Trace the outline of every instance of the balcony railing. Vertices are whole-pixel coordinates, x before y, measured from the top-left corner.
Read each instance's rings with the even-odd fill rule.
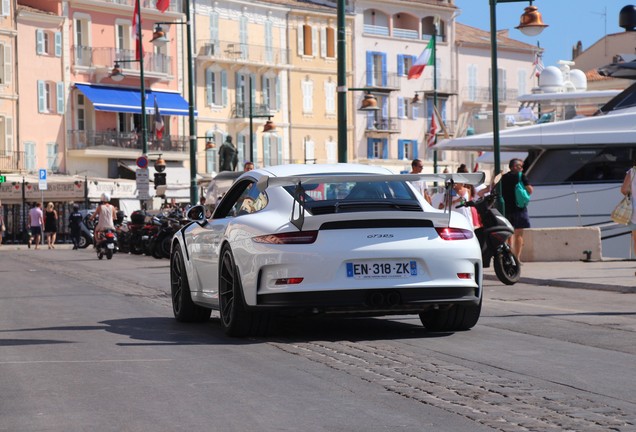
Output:
[[[399,118],[395,117],[381,117],[375,118],[369,117],[369,119],[367,122],[366,132],[371,133],[399,133],[401,129],[401,123]]]
[[[463,100],[483,103],[492,102],[492,89],[489,87],[476,87],[472,88],[466,87],[462,89],[461,94]],[[518,94],[518,90],[511,88],[500,88],[498,92],[499,101],[508,103],[517,102]]]
[[[389,28],[385,26],[381,26],[368,24],[364,24],[363,29],[364,34],[379,36],[388,36],[389,34]]]
[[[167,11],[174,12],[183,13],[183,4],[182,0],[171,0]],[[134,7],[136,0],[100,0],[105,3],[109,3],[119,5],[124,5]],[[142,8],[147,8],[156,9],[157,0],[141,0],[140,4]]]
[[[248,62],[277,65],[288,63],[288,54],[289,50],[270,46],[256,45],[250,43],[246,44],[232,41],[212,41],[209,39],[197,40],[198,52],[197,54],[199,59],[209,59],[226,60],[234,62]]]
[[[13,151],[9,152],[4,151],[0,151],[0,171],[4,172],[11,171],[23,171],[25,168],[25,156],[24,152]]]
[[[360,87],[369,88],[375,88],[388,91],[401,89],[400,82],[400,76],[396,73],[387,73],[383,74],[382,71],[374,70],[370,72],[371,76],[369,78],[369,72],[367,71],[364,76],[365,78],[364,82],[360,84]]]
[[[393,37],[399,38],[410,39],[419,39],[419,34],[418,30],[404,29],[398,28],[394,28],[393,31]]]
[[[235,103],[232,107],[232,118],[249,118],[250,114],[250,108],[249,104],[243,103]],[[268,105],[264,104],[252,104],[252,116],[265,116],[270,115],[270,109]]]
[[[133,50],[110,48],[98,48],[82,46],[73,46],[74,56],[76,66],[92,67],[101,67],[112,68],[116,61],[120,61],[127,60],[119,65],[125,72],[126,70],[139,71],[139,63],[134,61],[129,61],[135,59],[135,51]],[[144,71],[148,73],[158,73],[172,75],[172,58],[166,55],[149,52],[144,52]]]
[[[105,150],[128,151],[135,153],[139,153],[143,148],[141,135],[133,132],[99,131],[94,131],[68,130],[68,136],[69,140],[68,145],[69,150]],[[185,152],[189,152],[189,140],[187,136],[168,135],[159,140],[150,136],[148,138],[148,150],[155,151],[177,152],[181,153]]]

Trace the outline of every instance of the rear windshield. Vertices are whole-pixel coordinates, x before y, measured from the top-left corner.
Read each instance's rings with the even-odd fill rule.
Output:
[[[405,182],[394,181],[380,182],[370,182],[358,181],[356,182],[325,182],[310,184],[303,184],[303,193],[299,198],[303,200],[307,211],[313,214],[318,214],[357,211],[381,211],[386,210],[423,211],[415,195]],[[284,189],[293,196],[296,190],[296,186],[288,186]]]

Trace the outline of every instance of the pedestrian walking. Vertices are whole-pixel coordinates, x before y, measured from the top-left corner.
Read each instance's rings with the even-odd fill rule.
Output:
[[[73,244],[73,250],[78,250],[79,246],[81,230],[82,215],[79,210],[79,206],[74,204],[73,210],[69,217],[69,226],[71,235],[71,239]]]
[[[636,189],[636,156],[633,161],[633,166],[626,174],[623,183],[621,187],[621,193],[626,196],[631,196],[632,210],[631,222],[630,225],[632,229],[633,253],[636,254],[636,200],[634,200],[633,194]]]
[[[29,227],[31,234],[29,238],[28,245],[29,249],[33,240],[36,250],[39,249],[39,246],[42,233],[42,228],[44,224],[43,213],[41,207],[42,206],[40,202],[36,202],[29,212]]]
[[[524,243],[523,234],[525,228],[530,228],[530,221],[527,206],[521,207],[517,206],[515,190],[518,183],[522,183],[526,191],[531,195],[534,189],[523,172],[523,161],[515,158],[510,160],[509,165],[510,171],[502,176],[501,180],[502,195],[505,207],[505,216],[514,228],[514,233],[510,238],[510,244],[512,251],[520,261]]]
[[[48,247],[48,249],[54,249],[55,247],[57,228],[58,215],[53,203],[49,202],[47,205],[46,210],[44,214],[44,231]]]

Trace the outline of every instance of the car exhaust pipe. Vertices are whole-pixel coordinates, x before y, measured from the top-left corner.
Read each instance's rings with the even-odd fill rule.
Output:
[[[391,291],[386,297],[387,302],[388,306],[395,306],[401,303],[401,298],[400,294],[396,291]]]
[[[375,292],[371,294],[369,298],[369,302],[372,307],[379,307],[385,304],[385,298],[383,293],[379,292]]]

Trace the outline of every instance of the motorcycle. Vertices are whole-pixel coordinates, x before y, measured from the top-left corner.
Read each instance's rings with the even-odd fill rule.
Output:
[[[475,234],[479,241],[482,252],[482,259],[484,268],[490,267],[490,262],[494,257],[494,267],[495,273],[499,280],[507,285],[512,285],[519,281],[521,272],[521,268],[519,260],[512,251],[507,241],[514,234],[514,229],[510,223],[494,206],[496,199],[496,195],[492,194],[475,201],[465,201],[456,207],[475,207],[482,221],[483,227],[475,229]]]
[[[111,229],[107,229],[98,233],[96,248],[97,257],[101,260],[105,255],[108,260],[112,259],[113,255],[116,251],[117,237],[116,239],[115,231]]]

